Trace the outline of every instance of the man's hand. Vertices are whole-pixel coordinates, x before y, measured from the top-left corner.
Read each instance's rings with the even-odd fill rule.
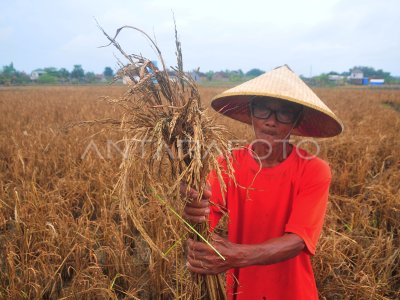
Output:
[[[211,192],[207,186],[203,191],[202,198],[198,202],[199,193],[191,187],[188,191],[186,185],[181,185],[181,193],[188,196],[191,201],[187,203],[184,209],[183,215],[185,219],[192,223],[199,223],[206,222],[210,213],[209,200],[211,196]]]
[[[240,266],[240,257],[241,253],[240,249],[241,245],[232,243],[216,234],[212,234],[212,239],[211,243],[225,259],[224,261],[209,245],[202,242],[191,240],[193,239],[188,239],[187,244],[187,266],[190,271],[201,274],[218,274]]]
[[[305,244],[302,238],[296,234],[286,232],[283,236],[269,240],[263,243],[257,244],[239,244],[233,243],[215,234],[212,235],[212,244],[225,259],[225,261],[207,244],[189,239],[187,243],[187,248],[188,252],[187,259],[187,266],[190,271],[202,274],[218,274],[232,268],[239,268],[258,265],[268,265],[284,261],[298,255],[305,248]]]

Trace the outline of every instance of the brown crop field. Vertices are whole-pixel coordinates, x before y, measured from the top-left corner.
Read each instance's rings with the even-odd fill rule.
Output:
[[[38,87],[0,88],[0,299],[146,299],[153,298],[172,299],[185,297],[178,294],[151,295],[151,288],[145,279],[148,274],[139,264],[147,254],[142,252],[134,229],[121,222],[119,198],[114,191],[122,158],[122,134],[110,131],[100,125],[71,127],[65,126],[72,122],[117,117],[120,112],[109,104],[98,99],[103,96],[120,96],[127,87],[115,86],[96,86]],[[314,141],[307,139],[294,139],[294,143],[316,152],[330,163],[333,174],[328,212],[317,255],[312,258],[321,299],[400,299],[400,89],[343,88],[339,89],[316,89],[315,91],[344,122],[346,132],[334,138]],[[251,142],[252,134],[248,127],[217,115],[210,109],[209,113],[234,134],[236,139]],[[205,105],[209,106],[211,97],[224,89],[202,87],[200,92]]]

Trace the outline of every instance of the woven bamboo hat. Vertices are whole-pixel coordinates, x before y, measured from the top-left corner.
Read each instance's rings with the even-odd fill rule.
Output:
[[[303,105],[303,116],[299,125],[294,128],[292,132],[293,135],[312,137],[331,137],[340,134],[343,130],[343,124],[338,118],[319,98],[287,65],[284,65],[228,90],[218,95],[212,99],[211,106],[218,112],[231,118],[248,124],[252,124],[249,103],[254,96],[262,96],[292,102]]]

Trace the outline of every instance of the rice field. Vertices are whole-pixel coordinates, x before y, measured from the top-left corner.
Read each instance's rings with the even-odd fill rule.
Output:
[[[188,295],[179,294],[185,289],[178,286],[166,288],[153,278],[154,259],[138,236],[137,229],[121,221],[121,203],[115,191],[124,152],[121,133],[96,125],[71,127],[67,124],[88,120],[97,120],[118,117],[122,112],[99,99],[104,96],[118,97],[125,92],[126,87],[118,86],[40,87],[0,88],[0,299],[187,299]],[[317,255],[312,259],[321,299],[400,299],[400,111],[400,89],[341,88],[337,89],[316,89],[315,91],[344,122],[346,131],[338,137],[315,141],[296,139],[292,141],[315,152],[331,164],[333,175],[328,212]],[[218,115],[209,109],[207,113],[219,123],[225,125],[233,134],[234,143],[252,142],[252,131],[246,126]],[[199,88],[204,104],[208,107],[211,98],[224,89],[216,87]]]

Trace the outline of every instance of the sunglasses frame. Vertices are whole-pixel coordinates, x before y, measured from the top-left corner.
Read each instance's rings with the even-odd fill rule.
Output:
[[[252,116],[258,119],[269,119],[274,113],[275,118],[279,123],[286,124],[292,124],[298,121],[302,113],[303,109],[302,107],[298,112],[294,112],[293,120],[287,122],[282,120],[279,114],[279,113],[285,111],[283,110],[275,110],[268,108],[266,108],[266,112],[268,109],[269,113],[264,117],[256,116],[254,113],[254,105],[255,105],[254,101],[250,101],[249,105],[250,111]]]

